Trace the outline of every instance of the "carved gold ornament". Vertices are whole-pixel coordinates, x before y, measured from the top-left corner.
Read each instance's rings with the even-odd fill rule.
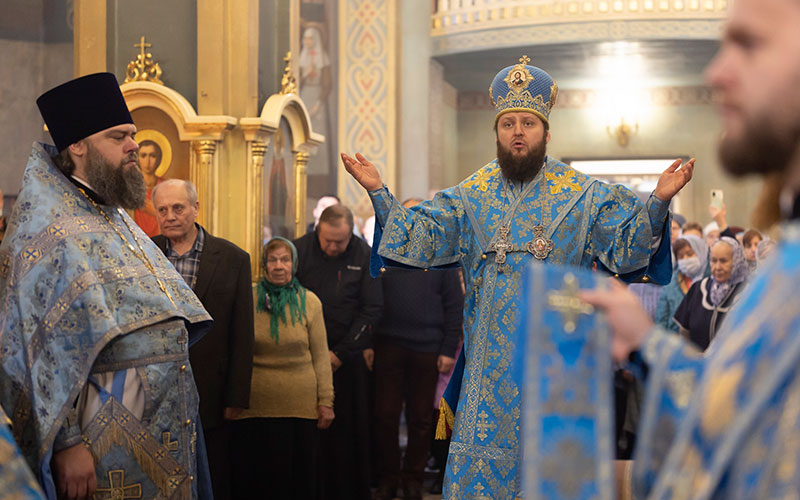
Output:
[[[280,94],[284,95],[292,93],[293,94],[297,94],[296,80],[292,73],[291,64],[291,51],[288,51],[283,59],[286,64],[283,75],[281,81],[281,89]]]
[[[162,71],[159,64],[153,60],[152,54],[145,50],[153,45],[150,43],[146,43],[144,36],[141,36],[139,44],[134,44],[134,48],[140,48],[140,52],[137,56],[135,61],[132,61],[127,64],[125,83],[141,81],[147,81],[163,85],[163,81],[160,78]]]

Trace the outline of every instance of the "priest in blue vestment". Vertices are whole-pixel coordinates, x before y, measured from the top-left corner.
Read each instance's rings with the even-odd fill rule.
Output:
[[[377,169],[362,155],[341,155],[346,168],[369,193],[377,215],[372,264],[374,271],[391,264],[425,268],[461,265],[466,287],[464,314],[465,337],[463,375],[454,374],[451,384],[461,383],[443,490],[445,499],[475,499],[514,500],[520,493],[519,471],[520,376],[511,369],[513,354],[520,342],[515,329],[519,307],[519,287],[523,270],[532,260],[590,268],[595,264],[625,278],[667,284],[671,274],[668,206],[671,199],[691,178],[694,160],[682,166],[679,159],[661,175],[656,189],[645,204],[624,186],[604,184],[545,154],[550,137],[549,116],[557,98],[558,88],[551,76],[522,57],[519,63],[505,68],[495,76],[489,91],[496,110],[497,157],[458,185],[438,193],[434,199],[409,209],[402,206],[383,184]]]
[[[613,330],[612,352],[619,361],[627,358],[630,352],[638,349],[648,369],[644,406],[630,480],[620,476],[622,498],[763,500],[797,498],[800,494],[800,57],[800,37],[796,36],[800,20],[800,2],[781,0],[737,0],[731,8],[721,50],[707,71],[708,82],[719,95],[724,131],[718,152],[726,171],[737,176],[760,173],[777,175],[782,191],[779,197],[784,219],[780,227],[782,242],[757,273],[704,355],[670,332],[654,326],[622,285],[611,282],[610,293],[587,293],[582,297],[603,309]]]
[[[188,346],[202,335],[212,321],[196,296],[160,251],[123,210],[136,208],[144,202],[145,188],[137,157],[136,130],[114,74],[99,73],[72,80],[45,93],[36,101],[56,147],[35,142],[0,251],[0,401],[12,420],[14,437],[48,498],[204,498],[210,487],[198,414],[198,396],[188,358]]]

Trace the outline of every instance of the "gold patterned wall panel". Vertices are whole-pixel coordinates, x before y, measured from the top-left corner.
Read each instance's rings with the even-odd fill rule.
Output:
[[[396,16],[396,0],[342,0],[339,5],[340,60],[339,75],[339,150],[350,153],[361,152],[377,165],[385,182],[391,190],[395,186],[396,136],[396,71],[397,43],[395,34]],[[338,192],[343,203],[353,209],[359,215],[365,215],[371,208],[366,192],[340,168]]]

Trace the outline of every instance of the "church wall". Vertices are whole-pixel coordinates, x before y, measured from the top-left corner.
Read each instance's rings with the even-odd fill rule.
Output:
[[[165,85],[179,92],[197,109],[197,0],[175,0],[165,1],[141,0],[133,2],[122,0],[107,0],[107,68],[117,76],[122,84],[128,63],[135,59],[140,50],[133,45],[140,43],[140,36],[146,36],[146,42],[153,45],[146,50],[153,53],[154,60],[159,63],[164,73],[161,78]]]
[[[40,94],[72,77],[73,65],[71,19],[63,2],[56,2],[52,0],[13,0],[8,3],[4,2],[0,16],[0,73],[0,148],[5,152],[0,157],[0,188],[9,202],[19,190],[27,160],[33,141],[51,142],[49,135],[43,129],[43,122],[34,101]],[[10,212],[11,204],[5,203],[4,213]]]
[[[722,171],[716,156],[716,145],[720,123],[715,107],[707,104],[687,106],[668,106],[656,108],[646,123],[640,124],[638,133],[632,137],[628,146],[623,148],[608,134],[602,121],[597,119],[590,108],[554,109],[551,118],[551,140],[547,153],[559,158],[580,159],[594,158],[697,157],[694,178],[681,194],[678,210],[689,219],[705,224],[711,221],[708,211],[710,189],[723,189],[730,225],[749,226],[751,213],[760,190],[760,180],[734,180]],[[487,109],[473,110],[461,109],[458,114],[458,139],[459,177],[464,178],[496,156],[495,136],[492,128],[495,112]]]
[[[258,68],[258,109],[260,110],[270,96],[280,91],[280,80],[284,64],[282,60],[290,46],[290,33],[291,27],[289,23],[280,21],[290,18],[290,2],[271,0],[261,0],[259,4],[259,35]]]

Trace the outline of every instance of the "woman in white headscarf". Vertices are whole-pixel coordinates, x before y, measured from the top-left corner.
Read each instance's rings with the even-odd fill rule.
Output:
[[[694,235],[685,235],[675,240],[673,244],[673,250],[677,267],[673,274],[671,282],[662,289],[656,309],[656,323],[668,330],[678,332],[679,328],[673,317],[683,299],[693,284],[709,274],[708,263],[708,248],[704,239]]]
[[[745,284],[745,280],[748,274],[748,268],[741,245],[733,238],[723,236],[712,245],[709,257],[711,275],[692,285],[675,313],[674,318],[682,334],[702,350],[706,349],[717,333],[726,314],[736,301]]]

